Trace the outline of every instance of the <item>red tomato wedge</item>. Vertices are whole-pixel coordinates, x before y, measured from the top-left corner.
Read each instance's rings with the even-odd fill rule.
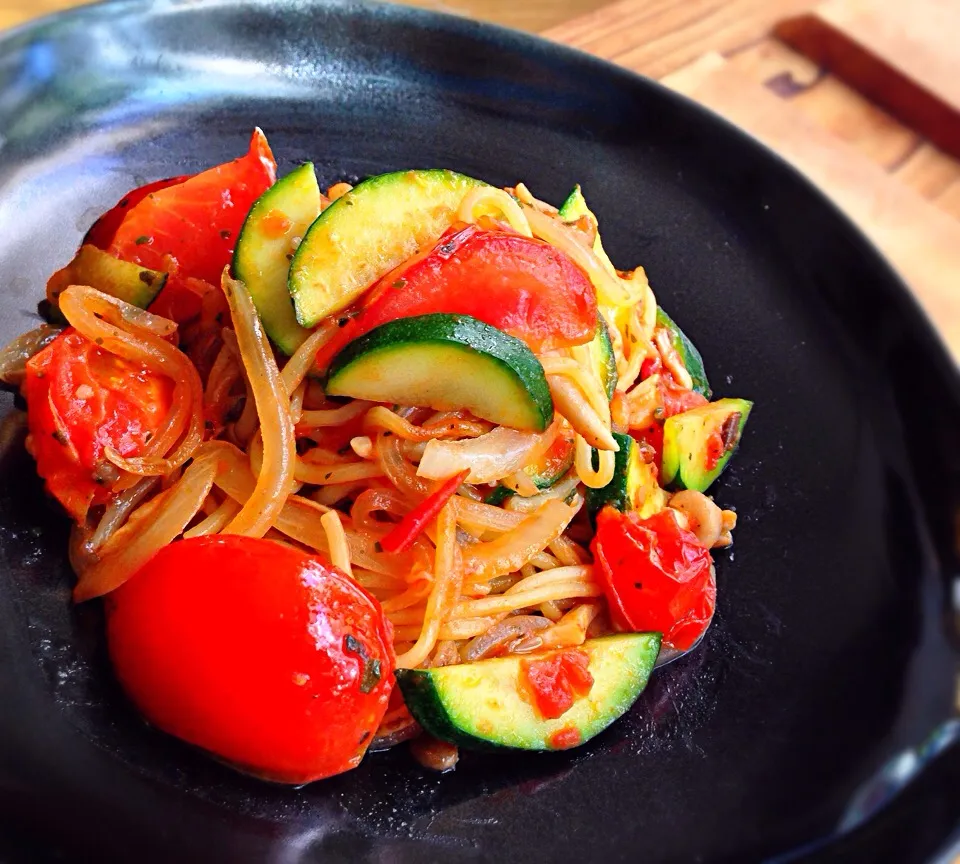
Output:
[[[193,176],[180,183],[149,192],[128,212],[115,233],[109,251],[121,258],[151,269],[173,274],[157,301],[168,291],[184,291],[182,280],[193,278],[218,286],[223,269],[231,260],[238,233],[253,203],[276,180],[276,163],[264,134],[256,128],[246,155]]]
[[[533,697],[533,703],[542,718],[555,719],[561,716],[573,706],[574,702],[589,694],[595,680],[588,669],[589,657],[583,650],[572,649],[550,655],[541,659],[521,661],[521,683]]]
[[[102,250],[107,250],[111,245],[119,227],[126,217],[128,213],[148,195],[179,184],[188,179],[190,175],[183,175],[176,177],[159,180],[134,189],[127,193],[115,206],[98,218],[87,232],[81,244],[91,244]]]
[[[584,273],[565,254],[544,242],[507,231],[485,230],[477,226],[459,224],[448,230],[429,252],[384,278],[371,292],[370,298],[357,316],[349,319],[318,357],[318,366],[323,367],[348,343],[380,325],[396,319],[434,313],[467,314],[523,340],[535,353],[589,342],[597,327],[597,306],[594,288]]]
[[[102,349],[69,327],[64,333],[27,363],[25,388],[31,451],[36,461],[39,475],[45,479],[47,487],[76,521],[83,521],[91,504],[106,503],[109,496],[101,470],[106,467],[103,450],[108,445],[126,457],[137,455],[159,426],[171,406],[172,381]]]
[[[604,588],[613,622],[621,630],[640,632],[657,631],[663,633],[663,644],[682,650],[690,648],[706,630],[714,612],[716,593],[715,575],[710,554],[691,531],[681,528],[672,512],[665,510],[645,520],[632,513],[622,513],[607,506],[598,515],[596,532],[592,545],[598,576]]]
[[[358,765],[385,713],[393,685],[392,630],[377,601],[360,586],[321,559],[273,541],[236,536],[209,536],[189,539],[165,547],[133,577],[106,598],[108,646],[116,674],[132,701],[152,724],[252,774],[283,783],[304,784],[348,770]]]
[[[662,372],[658,388],[660,393],[663,408],[662,413],[662,419],[666,419],[677,414],[705,405],[709,400],[701,394],[693,390],[685,389],[678,386],[672,376],[667,372]]]

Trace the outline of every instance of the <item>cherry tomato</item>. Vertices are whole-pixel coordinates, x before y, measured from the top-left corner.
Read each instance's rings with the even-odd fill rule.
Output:
[[[638,632],[657,631],[662,633],[664,644],[682,650],[691,647],[707,629],[714,611],[716,594],[715,576],[710,554],[691,531],[681,528],[672,511],[665,510],[645,520],[632,513],[622,513],[608,506],[599,513],[592,548],[614,623],[619,629]]]
[[[661,419],[666,419],[677,414],[708,404],[708,399],[698,392],[678,386],[669,372],[662,371],[659,386],[663,409]]]
[[[186,180],[191,175],[183,175],[176,177],[155,181],[134,189],[127,193],[115,206],[98,218],[85,235],[81,245],[90,244],[102,250],[108,250],[119,227],[131,210],[148,195],[178,184]]]
[[[467,314],[523,340],[536,352],[589,342],[595,333],[597,318],[596,292],[583,272],[563,253],[544,242],[508,231],[484,230],[475,225],[458,225],[450,229],[428,253],[389,275],[373,288],[369,299],[357,317],[350,318],[317,360],[330,360],[344,345],[378,326],[398,318],[435,313]]]
[[[191,291],[182,281],[193,277],[218,287],[223,269],[230,262],[239,231],[252,204],[276,179],[276,163],[263,133],[258,129],[254,132],[247,155],[192,176],[180,183],[150,192],[128,211],[115,233],[109,251],[125,260],[135,262],[147,268],[172,274],[156,302],[160,304],[164,294]]]
[[[353,581],[317,557],[272,541],[238,536],[207,536],[180,541],[163,548],[151,561],[107,599],[107,630],[110,654],[118,678],[143,715],[158,728],[202,748],[249,773],[280,782],[300,785],[345,771],[358,765],[386,711],[392,688],[394,660],[391,629],[376,600]]]
[[[76,521],[83,521],[91,504],[105,503],[109,497],[104,449],[107,445],[127,457],[139,454],[160,425],[171,406],[172,381],[141,366],[105,351],[69,327],[64,333],[30,360],[26,367],[25,394],[28,406],[29,444],[40,474],[46,481],[47,487]]]
[[[557,719],[572,707],[575,701],[587,695],[593,686],[594,678],[588,670],[589,656],[582,650],[572,649],[554,653],[543,658],[524,660],[521,664],[521,684],[533,696],[533,703],[539,714],[546,719]]]

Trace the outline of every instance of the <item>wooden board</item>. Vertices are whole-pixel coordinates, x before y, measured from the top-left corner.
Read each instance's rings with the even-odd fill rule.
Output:
[[[729,119],[785,157],[829,194],[866,233],[907,280],[959,360],[960,356],[960,292],[956,288],[956,274],[960,272],[960,162],[938,147],[919,130],[899,120],[817,62],[772,37],[780,22],[811,12],[814,4],[733,0],[725,5],[699,0],[621,0],[548,31],[548,35],[652,77],[657,77]]]
[[[960,155],[960,4],[955,0],[828,0],[812,10],[779,23],[775,31],[779,37],[845,80],[862,93],[953,154]]]
[[[717,54],[707,54],[698,61],[664,78],[663,83],[693,98],[742,127],[777,152],[829,193],[833,200],[857,223],[907,280],[934,321],[940,322],[941,329],[950,346],[960,347],[960,316],[957,307],[956,279],[960,271],[960,222],[935,208],[889,174],[777,96],[758,85],[740,69]]]
[[[635,0],[619,0],[608,6],[546,31],[547,37],[593,53],[657,79],[693,61],[707,51],[729,52],[766,36],[779,20],[810,9],[811,0]]]

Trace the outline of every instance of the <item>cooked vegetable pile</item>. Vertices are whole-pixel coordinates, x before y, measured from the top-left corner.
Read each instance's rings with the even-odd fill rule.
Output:
[[[367,752],[406,742],[422,764],[448,771],[462,748],[567,749],[591,739],[630,708],[646,685],[662,650],[690,651],[712,622],[717,590],[711,550],[730,545],[737,517],[706,494],[736,452],[752,406],[748,400],[712,397],[701,355],[655,299],[643,269],[618,271],[603,251],[597,220],[577,186],[558,209],[538,199],[522,184],[504,190],[448,170],[397,171],[321,190],[313,164],[301,164],[280,179],[267,139],[256,129],[247,155],[195,175],[159,181],[132,191],[92,226],[73,259],[51,277],[40,308],[49,323],[11,343],[0,355],[0,378],[24,395],[36,470],[73,523],[70,551],[77,603],[104,597],[110,654],[121,685],[150,723],[258,776],[298,785],[351,769]]]

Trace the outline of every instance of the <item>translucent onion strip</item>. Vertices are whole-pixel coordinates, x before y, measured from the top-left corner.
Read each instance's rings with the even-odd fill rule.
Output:
[[[466,482],[471,483],[490,483],[512,475],[526,464],[532,451],[539,445],[540,436],[536,433],[524,432],[501,426],[477,438],[454,441],[432,440],[428,441],[417,471],[418,476],[436,480],[446,479],[464,470],[470,470]]]
[[[240,504],[228,497],[203,520],[192,528],[185,531],[183,535],[185,539],[219,533],[236,515],[240,510]]]
[[[439,635],[441,625],[447,617],[444,613],[459,593],[462,572],[460,566],[457,541],[455,508],[448,502],[441,510],[437,518],[437,532],[438,538],[434,570],[434,584],[428,599],[423,628],[414,645],[410,650],[397,658],[396,668],[413,668],[423,663],[434,649]]]
[[[267,338],[245,285],[231,278],[225,268],[222,284],[231,313],[240,353],[255,402],[263,439],[263,468],[257,478],[255,489],[238,514],[224,529],[224,533],[262,537],[275,522],[283,507],[288,490],[293,482],[296,457],[294,429],[289,410],[289,394],[284,386]]]
[[[328,555],[329,549],[321,518],[330,509],[300,496],[291,495],[284,500],[274,527],[285,535],[310,548]],[[216,486],[240,504],[248,502],[254,492],[255,482],[246,454],[226,441],[209,442],[206,446],[216,453],[221,463],[221,470],[216,479]],[[351,561],[355,566],[404,579],[413,567],[414,559],[410,553],[391,555],[375,551],[376,538],[356,533],[350,526],[344,525],[350,549]]]
[[[475,544],[464,549],[463,571],[474,581],[485,581],[500,575],[516,571],[560,536],[575,514],[573,509],[560,501],[552,500],[545,503],[539,511],[523,520],[518,527],[489,542]]]
[[[516,512],[529,513],[537,511],[549,500],[564,500],[575,491],[581,479],[576,471],[572,471],[565,478],[544,491],[530,497],[513,496],[508,498],[504,506],[509,510]],[[610,457],[615,458],[611,452]]]
[[[314,363],[318,351],[326,345],[338,330],[337,324],[334,319],[329,319],[311,333],[284,365],[281,376],[284,389],[287,393],[292,395],[295,389],[303,382]]]
[[[113,497],[106,507],[103,515],[88,543],[89,547],[93,550],[97,550],[112,537],[123,524],[131,513],[152,491],[159,481],[156,477],[144,478],[128,489]]]
[[[113,591],[133,575],[162,548],[178,537],[201,509],[212,487],[218,464],[213,452],[209,451],[196,458],[176,484],[137,510],[100,551],[100,560],[84,572],[73,593],[75,602],[81,602]]]

